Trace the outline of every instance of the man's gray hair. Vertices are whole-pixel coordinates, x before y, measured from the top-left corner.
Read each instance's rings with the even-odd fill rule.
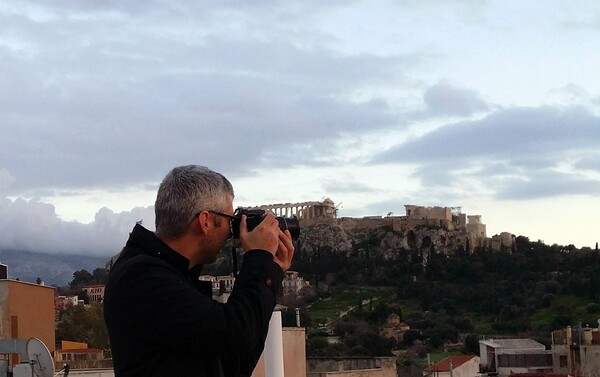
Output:
[[[177,238],[184,234],[196,214],[204,210],[211,210],[221,212],[226,211],[228,206],[227,193],[233,198],[234,194],[232,185],[223,175],[203,166],[193,165],[175,167],[165,177],[159,187],[155,204],[155,217],[156,233],[158,237]]]

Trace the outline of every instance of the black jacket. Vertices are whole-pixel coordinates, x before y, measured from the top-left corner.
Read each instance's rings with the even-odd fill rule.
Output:
[[[210,283],[198,281],[199,269],[189,271],[189,260],[170,248],[151,232],[136,224],[125,247],[110,272],[104,299],[104,314],[110,341],[116,377],[137,376],[198,376],[216,377],[250,376],[263,350],[269,322],[283,278],[283,271],[273,260],[269,252],[262,250],[253,250],[245,253],[242,267],[227,303],[223,304],[212,300]]]

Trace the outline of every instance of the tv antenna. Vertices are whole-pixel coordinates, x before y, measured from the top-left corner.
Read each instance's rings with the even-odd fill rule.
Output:
[[[13,377],[53,377],[55,371],[52,357],[46,345],[40,340],[36,338],[31,338],[27,339],[4,339],[0,340],[0,354],[20,354],[22,362],[14,366],[12,373]]]
[[[40,340],[36,338],[30,338],[27,342],[26,349],[30,364],[34,375],[38,377],[54,377],[54,365],[52,357],[46,345]]]

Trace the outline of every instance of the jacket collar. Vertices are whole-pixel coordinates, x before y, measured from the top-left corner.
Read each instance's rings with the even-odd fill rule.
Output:
[[[156,236],[154,232],[148,230],[139,224],[136,224],[132,231],[120,258],[126,259],[129,257],[140,254],[144,254],[157,257],[172,265],[184,274],[188,274],[190,261],[185,257],[174,250]]]

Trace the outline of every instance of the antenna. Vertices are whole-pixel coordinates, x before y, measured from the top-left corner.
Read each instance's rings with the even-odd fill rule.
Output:
[[[26,344],[26,351],[35,377],[53,377],[55,371],[52,357],[46,345],[40,340],[36,338],[29,338]]]

